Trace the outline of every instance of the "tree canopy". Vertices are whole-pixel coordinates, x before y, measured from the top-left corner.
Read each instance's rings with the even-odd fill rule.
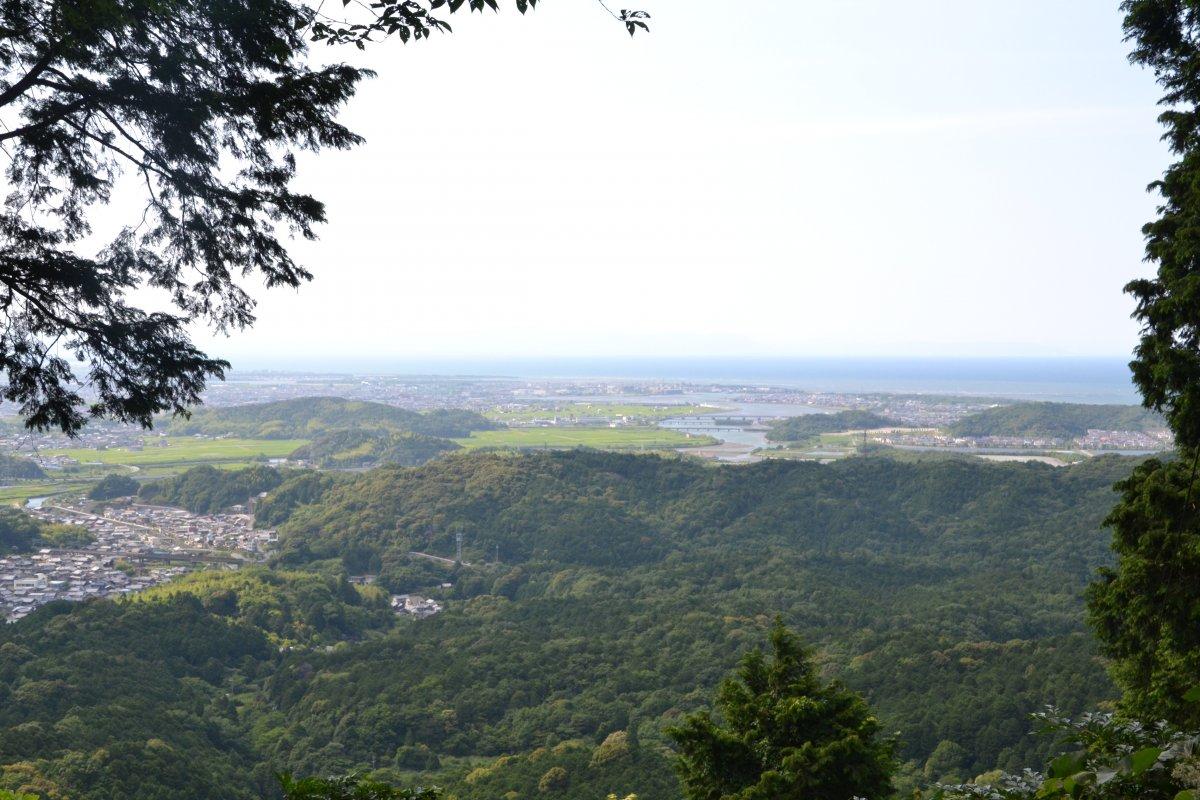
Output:
[[[129,476],[116,473],[107,475],[88,491],[88,498],[94,500],[109,500],[121,497],[129,497],[137,494],[140,487],[139,482]]]
[[[388,429],[445,438],[467,437],[474,431],[494,429],[500,426],[478,413],[459,409],[436,409],[421,413],[377,402],[349,400],[335,397],[305,397],[273,402],[198,410],[190,419],[173,421],[170,429],[173,434],[235,435],[239,437],[277,439],[308,438],[329,431]]]
[[[1063,438],[1067,439],[1082,436],[1090,429],[1143,431],[1164,428],[1166,424],[1161,415],[1135,406],[1126,405],[1077,404],[1046,402],[1028,402],[994,407],[969,415],[948,427],[952,434],[962,436],[1031,436]]]
[[[959,459],[910,463],[872,456],[826,465],[776,462],[715,468],[686,459],[575,451],[520,455],[451,455],[417,468],[384,468],[360,474],[288,473],[255,512],[259,523],[280,527],[284,564],[196,573],[117,602],[51,603],[0,631],[0,789],[50,783],[71,800],[272,798],[276,770],[308,775],[360,774],[395,786],[438,785],[460,800],[495,800],[511,793],[543,800],[604,800],[613,790],[648,800],[681,800],[662,730],[709,704],[712,691],[771,629],[763,609],[778,609],[812,645],[822,675],[836,676],[869,700],[885,731],[898,733],[899,780],[972,776],[996,766],[1014,771],[1042,763],[1053,744],[1029,736],[1028,714],[1052,703],[1073,715],[1114,695],[1082,624],[1080,593],[1096,567],[1111,560],[1100,522],[1112,501],[1111,488],[1136,462],[1109,455],[1065,468]],[[232,470],[228,501],[219,475],[197,472],[170,488],[171,500],[206,506],[246,501],[246,477]],[[392,592],[437,599],[443,611],[421,621],[391,611]],[[453,556],[456,532],[464,532],[464,565],[439,562],[410,553]],[[351,585],[346,575],[374,575],[372,585]]]
[[[1200,493],[1196,490],[1200,458],[1200,241],[1194,233],[1200,218],[1200,85],[1200,4],[1193,0],[1127,0],[1123,5],[1127,38],[1133,43],[1132,60],[1153,70],[1163,88],[1165,138],[1178,159],[1152,187],[1163,198],[1156,219],[1145,226],[1147,260],[1157,265],[1156,277],[1131,282],[1126,289],[1138,300],[1134,316],[1142,323],[1142,334],[1131,368],[1146,405],[1163,412],[1179,446],[1179,460],[1148,461],[1119,487],[1123,497],[1109,518],[1118,560],[1115,569],[1105,570],[1089,592],[1090,615],[1121,690],[1123,709],[1136,718],[1195,725],[1200,721],[1196,707],[1181,700],[1195,682],[1200,658],[1196,626],[1200,595],[1193,564],[1200,549]]]
[[[722,683],[715,702],[720,719],[700,711],[666,732],[680,749],[678,769],[687,800],[839,800],[859,796],[881,799],[891,792],[892,744],[879,736],[879,725],[860,696],[837,684],[825,684],[818,677],[814,665],[797,640],[778,619],[770,633],[771,657],[756,649],[745,655],[735,677]]]
[[[901,424],[896,420],[866,411],[850,410],[829,414],[809,414],[787,418],[772,425],[765,437],[770,441],[798,441],[817,436],[821,434],[863,429],[873,429],[893,426]]]
[[[142,485],[138,493],[143,502],[181,507],[198,514],[216,513],[235,505],[245,504],[259,494],[278,487],[284,478],[278,471],[266,466],[256,466],[235,470],[224,470],[208,465],[201,465],[162,481]]]
[[[1200,83],[1200,5],[1194,0],[1124,0],[1125,32],[1133,45],[1132,60],[1151,69],[1165,91],[1160,102],[1165,109],[1159,118],[1166,130],[1164,139],[1177,159],[1151,187],[1161,198],[1157,218],[1144,227],[1147,261],[1157,266],[1155,277],[1131,281],[1125,289],[1138,302],[1134,315],[1143,328],[1131,368],[1147,406],[1164,412],[1181,446],[1195,453],[1200,446],[1200,239],[1194,234],[1200,220]]]
[[[427,39],[435,32],[451,32],[451,25],[437,15],[444,11],[452,14],[466,7],[472,12],[499,11],[500,0],[378,0],[368,9],[369,14],[356,19],[321,14],[321,6],[310,12],[311,28],[314,41],[322,41],[332,44],[353,44],[361,48],[375,36],[382,37],[394,36],[405,42]],[[622,24],[632,37],[640,30],[648,32],[650,15],[645,11],[622,9],[618,12],[611,9],[604,0],[596,0],[599,7]],[[514,6],[522,15],[537,7],[539,0],[513,0]],[[341,5],[348,6],[348,0]]]
[[[313,777],[298,779],[286,774],[279,777],[284,800],[438,800],[441,796],[439,792],[433,789],[402,789],[380,782],[365,780],[357,776],[347,776],[328,778]]]
[[[290,234],[310,238],[326,214],[320,201],[293,188],[297,149],[348,148],[360,140],[334,117],[368,72],[339,63],[315,69],[306,63],[305,8],[287,0],[139,0],[63,2],[18,0],[0,5],[0,106],[11,190],[0,219],[0,310],[6,322],[0,341],[0,366],[7,378],[4,398],[18,403],[28,426],[77,431],[91,414],[149,425],[156,412],[181,411],[196,403],[207,378],[222,376],[228,363],[203,354],[191,344],[186,325],[201,320],[224,332],[252,324],[254,303],[239,282],[255,276],[269,286],[298,286],[310,276],[289,254],[283,238]],[[124,174],[141,186],[142,210],[114,233],[94,226],[92,212],[132,184],[119,185]],[[129,292],[148,286],[168,297],[173,312],[146,311],[130,303]]]

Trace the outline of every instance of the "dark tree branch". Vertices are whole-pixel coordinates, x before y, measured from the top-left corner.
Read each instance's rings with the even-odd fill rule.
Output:
[[[0,133],[0,141],[5,141],[11,139],[21,139],[54,125],[87,106],[87,101],[79,100],[64,106],[48,118]]]
[[[307,51],[310,40],[363,44],[374,36],[394,36],[405,42],[451,30],[433,11],[498,9],[500,0],[356,0],[350,11],[364,14],[364,22],[336,21],[296,0],[113,0],[58,5],[44,0],[5,0],[0,6],[0,102],[10,123],[0,134],[0,144],[10,155],[5,177],[13,190],[0,216],[0,307],[7,316],[0,338],[0,395],[18,404],[28,426],[76,432],[91,415],[150,424],[157,412],[186,413],[211,377],[220,377],[227,364],[193,348],[187,326],[199,322],[219,331],[246,327],[254,322],[254,302],[238,282],[256,275],[266,286],[299,286],[312,276],[291,257],[280,231],[312,239],[326,212],[319,201],[294,189],[295,149],[350,148],[361,140],[335,119],[368,71],[345,65],[309,68]],[[91,209],[108,201],[121,174],[133,170],[147,192],[143,210],[98,254],[79,252],[90,235]],[[144,285],[166,290],[174,307],[171,314],[150,314],[127,305],[129,291]],[[645,26],[641,12],[620,13],[630,32]],[[84,375],[52,351],[51,341],[78,360]],[[521,14],[536,6],[538,0],[512,0]]]
[[[49,68],[55,57],[55,53],[49,48],[30,68],[26,74],[6,89],[0,92],[0,106],[8,105],[21,97],[26,91],[32,87],[40,75]]]

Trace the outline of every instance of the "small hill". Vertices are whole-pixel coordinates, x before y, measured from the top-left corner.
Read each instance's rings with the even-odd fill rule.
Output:
[[[268,403],[198,410],[189,420],[177,420],[171,423],[169,432],[179,435],[201,434],[214,436],[231,435],[242,438],[276,439],[311,438],[325,431],[358,428],[384,428],[446,438],[467,437],[473,431],[496,429],[499,425],[477,413],[458,409],[442,409],[420,413],[380,403],[325,397],[308,397]]]
[[[804,440],[822,434],[853,430],[872,429],[897,426],[902,425],[899,421],[869,412],[852,410],[829,414],[816,414],[792,417],[775,424],[765,437],[770,441],[784,442]]]
[[[87,495],[89,499],[101,501],[136,495],[140,487],[139,482],[128,476],[117,474],[109,474],[93,487]]]
[[[49,524],[33,517],[15,508],[0,508],[0,556],[23,553],[44,547],[79,547],[94,541],[94,537],[80,526]]]
[[[268,467],[256,466],[240,470],[222,470],[209,465],[201,465],[166,480],[144,485],[139,492],[139,498],[146,503],[179,507],[198,514],[212,514],[244,502],[260,493],[274,489],[281,484],[283,477],[279,471]]]
[[[1138,406],[1074,404],[1043,402],[1030,402],[992,408],[967,416],[949,428],[949,432],[958,436],[1031,436],[1061,438],[1073,438],[1085,435],[1089,429],[1136,431],[1145,431],[1165,428],[1166,424],[1161,415]]]
[[[14,508],[0,508],[0,556],[15,553],[29,552],[41,543],[41,533],[45,526],[38,520],[21,511]]]
[[[29,459],[17,456],[7,455],[0,455],[0,482],[45,478],[46,474],[38,464]]]
[[[235,571],[206,571],[194,572],[139,594],[136,599],[143,602],[154,602],[185,594],[199,598],[205,609],[218,615],[240,621],[265,631],[276,642],[296,642],[314,644],[360,638],[369,631],[387,629],[394,622],[394,614],[389,610],[387,593],[373,587],[355,587],[340,576],[250,567]]]
[[[419,466],[444,453],[462,449],[459,445],[446,439],[421,434],[400,432],[384,429],[350,429],[319,434],[315,440],[293,452],[291,458],[310,462],[323,468],[357,468],[389,464],[405,466]]]

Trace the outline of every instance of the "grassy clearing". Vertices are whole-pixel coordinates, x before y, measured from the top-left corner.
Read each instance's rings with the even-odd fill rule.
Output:
[[[718,443],[713,438],[654,428],[517,428],[503,430],[476,432],[470,437],[454,441],[469,449],[558,449],[584,447],[612,450],[645,450],[709,445]]]
[[[841,458],[854,454],[854,450],[847,448],[827,448],[820,447],[807,449],[795,448],[764,449],[756,451],[756,455],[768,459],[807,460],[823,461]]]
[[[256,459],[284,457],[308,441],[301,440],[215,439],[199,439],[191,437],[168,437],[168,447],[149,446],[140,451],[121,448],[102,450],[79,448],[42,451],[46,455],[65,455],[84,464],[97,463],[113,466],[129,466],[144,467],[224,462],[251,462]]]
[[[207,464],[222,470],[242,469],[262,462],[253,459],[231,460],[212,460],[213,451],[193,451],[194,460],[182,460],[165,463],[133,463],[129,456],[145,455],[145,452],[130,452],[123,450],[97,451],[89,449],[53,451],[72,455],[77,452],[86,460],[99,462],[98,456],[106,456],[105,461],[97,465],[87,464],[69,468],[56,475],[52,471],[50,479],[24,482],[0,488],[0,505],[23,504],[30,498],[85,493],[104,475],[112,473],[126,474],[142,483],[175,475],[194,465]],[[255,456],[275,457],[268,447],[266,452]],[[245,450],[227,450],[219,454],[241,453]]]
[[[92,481],[85,482],[67,480],[53,482],[39,481],[29,482],[0,488],[0,505],[23,505],[30,498],[85,491],[92,485]]]

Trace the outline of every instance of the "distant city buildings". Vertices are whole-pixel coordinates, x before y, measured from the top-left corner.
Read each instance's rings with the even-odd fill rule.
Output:
[[[1063,450],[1068,449],[1089,452],[1156,452],[1173,448],[1173,438],[1168,430],[1144,432],[1139,431],[1089,430],[1085,436],[1074,438],[1026,436],[953,436],[933,429],[921,430],[899,430],[867,433],[869,441],[890,446],[947,449]]]

